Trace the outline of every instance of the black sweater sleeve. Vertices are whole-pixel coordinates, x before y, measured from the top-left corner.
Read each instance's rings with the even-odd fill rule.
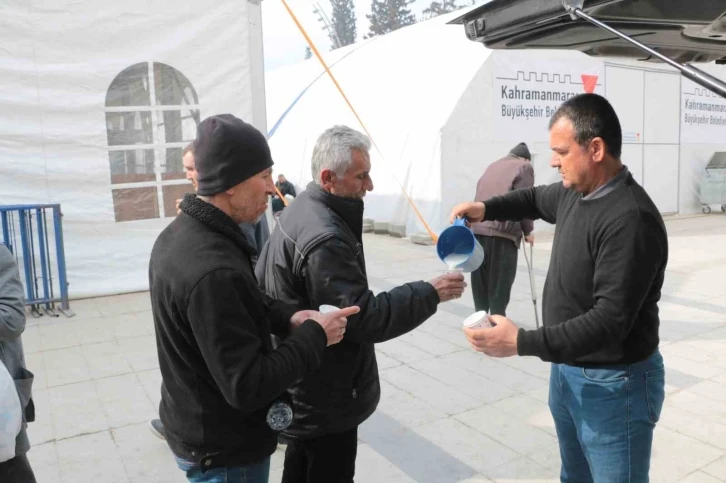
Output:
[[[561,182],[549,185],[539,186],[527,189],[520,189],[509,192],[502,196],[495,197],[484,201],[485,209],[485,215],[484,220],[509,221],[516,221],[542,219],[552,224],[556,223],[557,213],[560,200],[566,191]]]
[[[534,330],[518,330],[518,355],[540,357],[543,361],[560,362],[569,362],[623,340],[630,331],[652,286],[652,282],[662,269],[667,249],[661,237],[656,219],[651,215],[635,211],[621,219],[604,233],[597,247],[593,284],[594,306],[583,314],[559,324]]]
[[[187,307],[187,316],[202,356],[212,377],[228,403],[248,415],[270,403],[297,380],[320,364],[326,344],[326,335],[321,326],[313,321],[306,321],[271,353],[263,353],[261,338],[266,335],[258,330],[258,324],[246,309],[244,300],[257,295],[248,293],[244,280],[231,269],[218,269],[204,276],[196,285],[190,294]]]
[[[534,171],[531,163],[526,163],[515,178],[512,185],[512,190],[531,189],[534,185]],[[520,223],[523,234],[526,236],[530,235],[534,227],[532,219],[523,219]]]

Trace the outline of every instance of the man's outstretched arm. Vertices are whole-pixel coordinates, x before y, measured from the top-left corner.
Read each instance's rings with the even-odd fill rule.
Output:
[[[434,314],[440,302],[452,299],[463,291],[465,284],[462,276],[455,274],[434,280],[437,287],[428,282],[418,281],[404,284],[391,290],[375,295],[369,288],[367,278],[357,261],[357,255],[351,246],[339,239],[331,239],[318,246],[309,254],[303,270],[303,274],[310,302],[316,307],[323,304],[345,307],[354,305],[361,308],[360,314],[348,318],[345,339],[365,343],[377,343],[392,339],[413,330]]]

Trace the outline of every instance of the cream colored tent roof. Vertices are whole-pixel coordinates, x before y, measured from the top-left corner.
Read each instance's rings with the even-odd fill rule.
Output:
[[[404,185],[428,220],[438,220],[441,208],[440,133],[463,93],[490,54],[481,44],[468,41],[461,26],[445,24],[464,11],[458,11],[325,54],[326,62],[371,135],[380,152],[374,148],[372,154],[374,190],[366,199],[366,215],[381,221],[406,222],[411,231],[424,229],[407,205],[398,181]],[[267,73],[266,86],[268,126],[276,173],[283,173],[299,187],[311,182],[310,157],[317,135],[334,124],[346,124],[359,130],[363,129],[318,60],[314,57],[300,63]]]

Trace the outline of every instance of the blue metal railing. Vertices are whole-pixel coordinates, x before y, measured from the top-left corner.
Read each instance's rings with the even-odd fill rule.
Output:
[[[41,316],[41,305],[46,315],[57,316],[55,303],[61,303],[58,311],[69,317],[75,315],[69,306],[69,299],[63,238],[61,204],[40,204],[38,205],[0,205],[0,224],[2,228],[2,243],[6,245],[14,255],[18,263],[26,292],[26,305],[31,306],[31,313],[36,317]],[[47,223],[49,211],[52,215],[52,224]],[[54,275],[54,264],[58,270]]]

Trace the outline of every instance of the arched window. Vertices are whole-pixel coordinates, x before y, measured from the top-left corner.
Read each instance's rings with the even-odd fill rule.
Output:
[[[186,181],[182,163],[182,152],[184,147],[195,138],[197,125],[200,121],[199,101],[195,90],[187,78],[174,68],[163,63],[147,62],[130,66],[117,75],[107,91],[105,108],[111,183],[116,222],[175,216],[175,200],[192,190],[190,183]]]

